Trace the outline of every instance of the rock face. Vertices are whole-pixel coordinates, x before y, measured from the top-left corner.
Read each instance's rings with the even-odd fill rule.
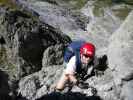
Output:
[[[20,94],[24,97],[25,97],[30,100],[32,100],[40,98],[45,95],[49,93],[50,91],[50,86],[56,82],[60,76],[61,71],[62,73],[63,67],[62,65],[55,65],[47,66],[49,65],[43,67],[41,71],[35,73],[25,77],[20,80],[19,85],[19,94]],[[50,70],[50,74],[49,72]]]
[[[59,65],[63,63],[63,59],[62,55],[64,54],[64,46],[62,44],[58,45],[60,44],[53,46],[51,46],[47,49],[46,50],[43,55],[42,64],[43,66],[50,65]]]
[[[42,23],[38,20],[37,15],[35,18],[34,16],[32,17],[31,13],[25,11],[25,12],[17,10],[7,10],[3,8],[0,13],[0,25],[1,45],[0,50],[1,56],[0,62],[1,66],[1,69],[5,71],[9,75],[9,79],[11,82],[12,85],[12,81],[14,82],[22,77],[35,72],[39,71],[42,67],[42,63],[43,53],[49,46],[58,45],[62,45],[62,47],[64,47],[70,42],[70,38],[67,36],[61,33],[61,31],[54,28],[44,23]],[[60,55],[57,60],[59,60],[61,64],[62,62],[62,55]],[[65,51],[63,50],[65,49],[60,49],[61,52]],[[53,49],[52,51],[55,53],[55,52]]]
[[[116,31],[120,26],[123,21],[131,10],[132,9],[132,5],[131,7],[125,4],[121,3],[120,4],[118,3],[117,5],[113,3],[115,1],[111,0],[107,0],[109,1],[103,0],[95,0],[91,1],[88,1],[85,6],[81,9],[81,11],[84,15],[88,16],[89,20],[89,24],[88,22],[86,29],[89,35],[88,34],[89,38],[88,36],[89,41],[93,41],[98,49],[104,48],[108,47],[109,43],[109,38],[111,37],[112,33]],[[127,8],[124,7],[126,6]]]
[[[31,71],[27,73],[36,71],[40,69],[41,69],[42,64],[41,63],[42,55],[45,49],[49,47],[50,46],[57,44],[62,44],[64,45],[71,40],[68,37],[62,34],[62,36],[59,32],[59,31],[46,24],[39,22],[39,20],[35,20],[35,18],[33,18],[27,15],[27,14],[20,11],[5,11],[1,16],[1,34],[4,39],[7,46],[11,52],[11,57],[15,59],[14,62],[15,63],[18,59],[14,58],[17,56],[23,59],[26,62],[22,62],[36,67],[32,68],[34,69],[28,69]]]
[[[47,2],[39,1],[31,1],[29,0],[29,2],[24,1],[20,0],[18,0],[19,3],[25,7],[26,7],[32,11],[33,11],[39,15],[40,20],[54,27],[54,28],[58,28],[64,33],[72,36],[72,38],[75,38],[75,36],[71,35],[73,34],[77,34],[76,36],[76,38],[80,37],[77,35],[81,35],[78,33],[81,32],[79,33],[83,32],[82,27],[84,30],[83,26],[84,20],[83,22],[80,19],[80,18],[77,17],[73,18],[74,16],[72,18],[70,10],[56,5],[55,4],[51,4]],[[76,20],[77,20],[80,20],[80,21],[81,22],[77,21],[77,23],[76,24]],[[77,33],[75,32],[76,30],[77,32]]]
[[[112,36],[110,40],[110,44],[108,48],[108,53],[107,58],[108,56],[108,61],[106,61],[107,59],[102,58],[100,58],[105,60],[103,62],[105,62],[106,62],[106,65],[104,70],[101,68],[103,70],[103,74],[100,76],[93,76],[86,80],[87,83],[91,86],[97,90],[97,95],[98,95],[104,100],[123,100],[121,99],[127,100],[131,100],[132,96],[131,94],[132,92],[132,65],[129,64],[132,64],[132,55],[130,55],[124,56],[130,52],[132,54],[132,50],[129,49],[133,47],[132,46],[131,42],[132,40],[132,22],[130,21],[132,18],[132,11],[130,14],[121,26]],[[43,64],[43,69],[39,72],[35,74],[28,76],[21,80],[19,84],[20,94],[28,99],[36,99],[40,98],[40,100],[54,98],[56,95],[56,97],[60,96],[59,97],[63,99],[65,95],[67,97],[68,95],[73,96],[76,94],[67,94],[67,96],[64,94],[63,96],[59,94],[57,95],[55,92],[54,94],[50,93],[49,93],[51,84],[53,84],[57,81],[60,76],[63,69],[63,65],[59,66],[60,65],[54,66],[52,66],[47,64],[48,60]],[[91,89],[81,89],[77,87],[73,87],[71,91],[73,93],[77,92],[86,94],[86,95],[91,97]],[[51,54],[50,60],[52,56],[53,60],[52,54],[49,52],[53,49],[51,48],[56,48],[53,46],[51,47],[50,47],[48,51],[46,49],[46,52],[44,54],[49,51],[48,55],[49,54]],[[127,50],[129,50],[128,53],[120,53],[126,50],[125,48],[127,48]],[[101,67],[104,66],[102,62],[100,67]],[[123,57],[131,57],[129,58],[123,59],[125,58]],[[122,59],[121,63],[118,62]],[[47,93],[48,93],[48,95],[44,95]],[[123,45],[122,47],[121,49],[121,45]],[[45,55],[44,58],[42,59],[45,59]],[[122,54],[124,54],[124,55],[120,55]],[[115,66],[115,67],[113,66],[114,64]],[[27,81],[31,80],[30,81],[30,82]],[[99,100],[101,98],[97,99]],[[126,35],[124,34],[127,33]],[[32,92],[27,92],[30,91]],[[128,24],[128,28],[127,26]],[[124,27],[124,31],[123,29]],[[126,64],[126,68],[125,66]]]
[[[130,76],[132,76],[132,57],[133,51],[132,53],[133,46],[132,41],[133,43],[133,37],[132,39],[133,35],[132,32],[133,26],[132,28],[133,22],[132,24],[131,20],[133,16],[133,13],[130,13],[130,15],[128,17],[118,30],[112,35],[111,40],[109,47],[109,60],[110,68],[117,71],[121,71],[119,73],[119,78],[122,79],[129,78],[130,81]]]
[[[23,6],[31,11],[33,11],[39,15],[40,16],[39,18],[46,23],[53,26],[53,27],[58,28],[65,34],[66,34],[73,39],[82,39],[93,42],[96,45],[97,49],[106,48],[108,48],[107,47],[109,43],[109,38],[115,30],[119,28],[120,25],[128,14],[132,9],[132,6],[126,5],[128,4],[120,3],[114,4],[115,1],[111,0],[105,1],[107,0],[92,0],[94,1],[89,0],[87,3],[87,0],[76,0],[78,1],[71,0],[65,1],[67,0],[45,0],[41,1],[31,0],[18,0],[19,4],[23,5]],[[82,6],[78,5],[79,2]],[[106,52],[107,51],[103,52],[106,53]]]
[[[111,12],[110,8],[115,10],[122,6],[118,6],[108,7],[104,6],[103,10],[105,11],[103,16],[95,16],[94,13],[96,9],[95,6],[99,6],[94,4],[99,3],[99,0],[93,1],[88,1],[83,9],[81,9],[84,13],[89,19],[89,23],[86,28],[87,32],[83,30],[86,25],[80,28],[81,22],[82,24],[80,17],[75,16],[75,13],[70,14],[65,8],[61,9],[64,3],[59,2],[50,0],[47,3],[42,1],[39,2],[35,0],[17,0],[16,2],[21,2],[26,9],[22,8],[21,10],[13,10],[6,8],[1,7],[0,10],[0,78],[2,81],[0,84],[0,100],[21,100],[52,100],[53,98],[56,100],[102,100],[132,100],[132,94],[133,90],[132,87],[133,71],[132,67],[133,61],[132,57],[133,53],[132,51],[133,47],[132,43],[133,35],[133,21],[132,23],[133,15],[132,11],[123,23],[123,19],[118,19],[114,16],[113,11]],[[85,82],[89,84],[90,88],[83,89],[76,86],[72,87],[71,92],[66,92],[69,88],[67,87],[63,94],[57,93],[52,91],[50,87],[55,84],[58,80],[62,73],[64,68],[63,59],[64,50],[67,45],[71,42],[70,38],[64,34],[66,32],[72,39],[84,39],[88,41],[94,42],[97,48],[96,56],[98,56],[99,65],[95,69],[91,76],[85,79]],[[64,6],[70,7],[69,4]],[[90,6],[94,9],[89,9]],[[75,33],[68,34],[72,32]],[[31,12],[29,12],[29,8]],[[79,26],[78,21],[80,24]]]
[[[129,88],[129,94],[124,92],[131,86],[130,83],[133,78],[133,65],[132,67],[133,61],[133,50],[132,52],[133,46],[133,24],[131,20],[132,20],[133,16],[133,12],[131,12],[119,29],[113,34],[111,38],[110,43],[108,50],[108,54],[109,66],[113,71],[114,80],[116,85],[119,86],[123,87],[125,89],[122,89],[122,97],[119,98],[121,99],[128,100],[132,100],[130,99],[131,94],[129,97],[130,91],[132,91],[132,87],[131,90]],[[126,94],[123,94],[124,93]]]

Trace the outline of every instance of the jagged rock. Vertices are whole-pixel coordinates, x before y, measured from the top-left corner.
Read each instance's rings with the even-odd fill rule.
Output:
[[[67,11],[63,8],[56,5],[45,2],[37,1],[29,1],[29,3],[28,3],[24,1],[20,1],[20,3],[23,3],[23,5],[39,14],[40,16],[40,18],[43,22],[44,21],[48,24],[56,28],[61,28],[61,30],[65,30],[67,28],[74,29],[78,29],[78,27],[74,21],[74,19],[72,19],[69,15],[69,11]]]
[[[56,66],[51,66],[43,67],[41,71],[35,73],[25,77],[20,80],[19,85],[19,91],[20,95],[21,95],[29,100],[34,100],[40,98],[46,94],[52,92],[50,89],[51,86],[55,84],[55,82],[57,82],[59,77],[60,77],[61,74],[60,74],[62,71],[64,67],[61,64],[60,66],[58,65]],[[50,74],[49,72],[50,70]]]
[[[132,12],[117,32],[116,30],[122,22],[116,19],[112,16],[112,12],[110,12],[109,8],[104,9],[104,7],[102,6],[105,11],[104,16],[94,16],[89,15],[89,22],[87,30],[88,30],[89,34],[81,29],[86,26],[81,27],[82,22],[84,24],[81,20],[78,14],[76,16],[64,8],[62,10],[61,1],[60,4],[56,1],[56,6],[52,0],[47,1],[50,3],[45,3],[42,1],[28,0],[17,0],[17,2],[25,2],[23,5],[27,9],[33,9],[31,14],[22,8],[22,11],[18,10],[16,11],[8,9],[4,10],[0,7],[0,55],[2,59],[0,59],[0,68],[8,74],[10,79],[5,79],[5,83],[9,81],[10,88],[12,90],[10,95],[19,93],[18,100],[20,95],[21,96],[26,99],[33,100],[37,99],[42,100],[50,100],[54,98],[56,100],[61,100],[65,99],[70,100],[100,100],[99,96],[90,96],[92,90],[88,89],[78,89],[74,87],[71,92],[66,93],[62,94],[58,93],[54,93],[50,90],[50,86],[55,84],[58,80],[63,70],[64,65],[58,65],[63,63],[63,57],[64,47],[71,41],[69,37],[65,36],[62,32],[48,25],[49,24],[61,29],[63,33],[67,33],[73,39],[78,39],[82,38],[95,43],[98,50],[96,54],[100,57],[107,54],[109,66],[108,64],[106,69],[102,62],[98,69],[98,70],[102,71],[102,74],[97,76],[95,72],[94,75],[96,76],[89,77],[86,81],[89,85],[97,90],[97,94],[104,100],[120,100],[122,99],[127,100],[132,98],[132,61],[132,45],[132,38],[133,40],[132,32],[133,27],[131,19],[132,19]],[[109,41],[109,37],[112,35],[110,43],[108,50],[107,48]],[[3,97],[7,96],[10,98],[8,90]],[[118,12],[115,10],[121,6],[115,6],[114,8],[110,8]],[[38,17],[42,18],[43,23],[38,20]],[[18,87],[16,80],[20,80]],[[88,10],[93,14],[93,9]],[[114,23],[117,24],[115,27]],[[116,31],[113,35],[111,34]],[[99,2],[100,0],[95,0]],[[87,2],[92,2],[91,0]],[[94,5],[99,7],[99,5]],[[102,11],[102,8],[99,9]],[[113,17],[115,21],[112,19]],[[86,21],[88,22],[88,18]],[[21,80],[20,78],[23,76]],[[25,1],[30,1],[26,2]]]
[[[102,75],[95,76],[91,77],[85,81],[90,84],[88,85],[96,89],[97,91],[97,95],[101,97],[102,99],[103,100],[118,100],[117,96],[118,96],[120,95],[116,94],[116,88],[114,82],[114,78],[112,74],[112,71],[108,68],[107,68]],[[88,90],[84,90],[84,93],[85,91],[87,95],[88,94],[87,91]]]
[[[118,94],[122,93],[122,96],[124,92],[125,93],[124,89],[121,90],[122,87],[126,87],[128,88],[126,84],[128,84],[127,81],[129,81],[133,79],[133,66],[132,68],[133,62],[133,50],[132,52],[133,46],[133,33],[132,35],[133,29],[133,24],[132,20],[133,16],[133,11],[132,11],[121,26],[112,36],[110,40],[110,42],[108,50],[108,54],[109,66],[111,69],[114,77],[114,81],[117,88],[117,92]],[[128,93],[124,94],[124,96],[125,98],[122,100],[131,100],[129,99],[130,97]],[[132,88],[131,88],[127,91],[132,91]],[[122,98],[124,97],[119,97]]]
[[[132,57],[133,53],[132,51],[133,47],[132,41],[133,43],[133,37],[132,39],[133,35],[132,33],[133,29],[133,24],[131,20],[132,20],[133,16],[133,12],[132,11],[125,21],[117,31],[113,34],[111,38],[110,43],[108,50],[109,67],[116,72],[117,78],[125,80],[130,80],[132,77],[133,72],[132,71],[132,67],[133,61],[132,63],[133,55]]]
[[[70,38],[62,33],[61,31],[50,26],[44,23],[40,22],[37,16],[31,16],[33,15],[29,12],[18,10],[14,10],[1,8],[0,13],[0,37],[1,35],[0,41],[1,45],[0,46],[0,62],[1,70],[6,72],[9,76],[10,87],[12,87],[15,89],[12,91],[16,91],[17,85],[16,81],[27,75],[31,74],[40,70],[41,70],[42,66],[42,64],[43,52],[50,46],[58,44],[58,45],[62,44],[63,47],[67,45],[70,41]]]
[[[125,4],[121,4],[113,5],[112,1],[110,0],[107,1],[101,0],[102,1],[98,0],[94,0],[92,1],[88,1],[85,6],[81,9],[81,11],[84,15],[88,16],[89,20],[89,24],[88,22],[86,29],[87,30],[90,37],[91,38],[87,38],[94,43],[95,43],[96,47],[99,49],[105,48],[105,47],[107,48],[109,44],[109,39],[113,32],[116,31],[124,20],[127,15],[128,15],[129,11],[131,11],[132,7],[128,6]],[[127,8],[124,7],[127,6]],[[121,11],[122,9],[123,11],[123,12]],[[111,6],[108,6],[109,5]],[[117,13],[119,14],[116,14]]]
[[[42,60],[42,64],[43,66],[50,65],[56,65],[63,64],[63,59],[64,49],[63,45],[54,45],[56,46],[51,46],[46,49],[43,55],[44,55]]]
[[[71,2],[74,6],[74,4],[78,4],[78,1],[68,0],[70,1],[62,0],[48,0],[40,1],[30,0],[26,1],[18,0],[18,2],[32,11],[34,11],[40,15],[40,18],[47,23],[52,26],[58,28],[64,33],[71,37],[73,39],[84,39],[88,41],[92,42],[96,45],[97,49],[99,49],[107,47],[109,43],[109,38],[115,30],[119,28],[120,24],[122,23],[124,19],[132,8],[132,5],[130,8],[130,6],[125,4],[121,4],[113,5],[113,1],[112,0],[104,1],[106,0],[99,1],[101,0],[95,0],[91,1],[89,0],[88,2],[85,0],[79,0],[79,1],[82,5],[81,9],[74,10],[72,7]],[[125,7],[126,5],[126,9]]]
[[[25,74],[25,70],[20,70],[23,71],[23,75],[22,76],[36,71],[42,68],[42,56],[44,51],[48,46],[62,43],[64,45],[71,40],[66,36],[62,34],[63,35],[61,35],[59,30],[55,29],[52,27],[44,23],[42,23],[36,18],[29,16],[31,15],[26,14],[26,12],[24,13],[21,11],[12,11],[8,10],[10,11],[6,11],[2,14],[1,15],[1,34],[3,37],[5,41],[8,48],[7,52],[8,51],[10,51],[10,54],[8,54],[12,57],[10,58],[15,65],[16,63],[16,66],[22,62],[24,62],[20,67],[24,65],[26,69],[26,65],[28,70],[30,70],[27,74],[27,71]],[[18,58],[19,57],[21,58]]]
[[[21,80],[19,84],[20,89],[19,87],[19,94],[20,92],[22,96],[28,98],[26,99],[32,100],[32,99],[36,94],[37,88],[39,87],[36,87],[40,85],[38,83],[38,79],[37,75],[33,75],[31,76],[32,75],[29,76],[24,78],[22,82]]]
[[[63,1],[64,0],[61,0],[61,2],[58,1],[60,4],[56,5],[57,4],[50,3],[43,1],[34,1],[28,0],[29,2],[23,0],[22,2],[22,0],[18,0],[19,3],[25,7],[26,8],[31,10],[29,11],[33,11],[36,12],[39,16],[40,20],[43,21],[48,24],[56,28],[59,28],[63,33],[68,35],[72,39],[86,39],[86,41],[89,37],[86,31],[85,32],[86,23],[89,21],[87,17],[78,10],[79,11],[75,10],[73,11],[68,7],[63,6],[59,5],[62,4],[67,4],[65,3],[61,3]]]

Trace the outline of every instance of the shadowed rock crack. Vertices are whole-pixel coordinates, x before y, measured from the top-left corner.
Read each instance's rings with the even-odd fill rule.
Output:
[[[56,92],[52,92],[52,93],[45,95],[42,97],[36,100],[103,100],[98,96],[87,96],[84,94],[82,94],[78,92],[73,93],[73,92],[64,93],[64,94]]]

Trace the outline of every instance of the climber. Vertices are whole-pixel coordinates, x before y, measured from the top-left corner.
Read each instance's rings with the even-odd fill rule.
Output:
[[[66,52],[65,50],[64,59],[64,60],[66,63],[66,67],[63,72],[61,77],[57,83],[55,87],[55,90],[60,91],[61,91],[66,87],[64,86],[68,83],[74,84],[72,85],[77,85],[81,82],[78,82],[86,76],[88,75],[92,75],[91,74],[93,70],[95,54],[95,46],[91,43],[90,43],[83,41],[75,41],[68,45]],[[78,78],[80,77],[80,79]]]

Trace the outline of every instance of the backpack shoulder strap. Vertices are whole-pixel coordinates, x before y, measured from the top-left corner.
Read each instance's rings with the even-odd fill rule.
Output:
[[[80,56],[80,52],[76,52],[75,54],[76,58],[76,72],[79,73],[80,73],[81,69],[81,61]]]

